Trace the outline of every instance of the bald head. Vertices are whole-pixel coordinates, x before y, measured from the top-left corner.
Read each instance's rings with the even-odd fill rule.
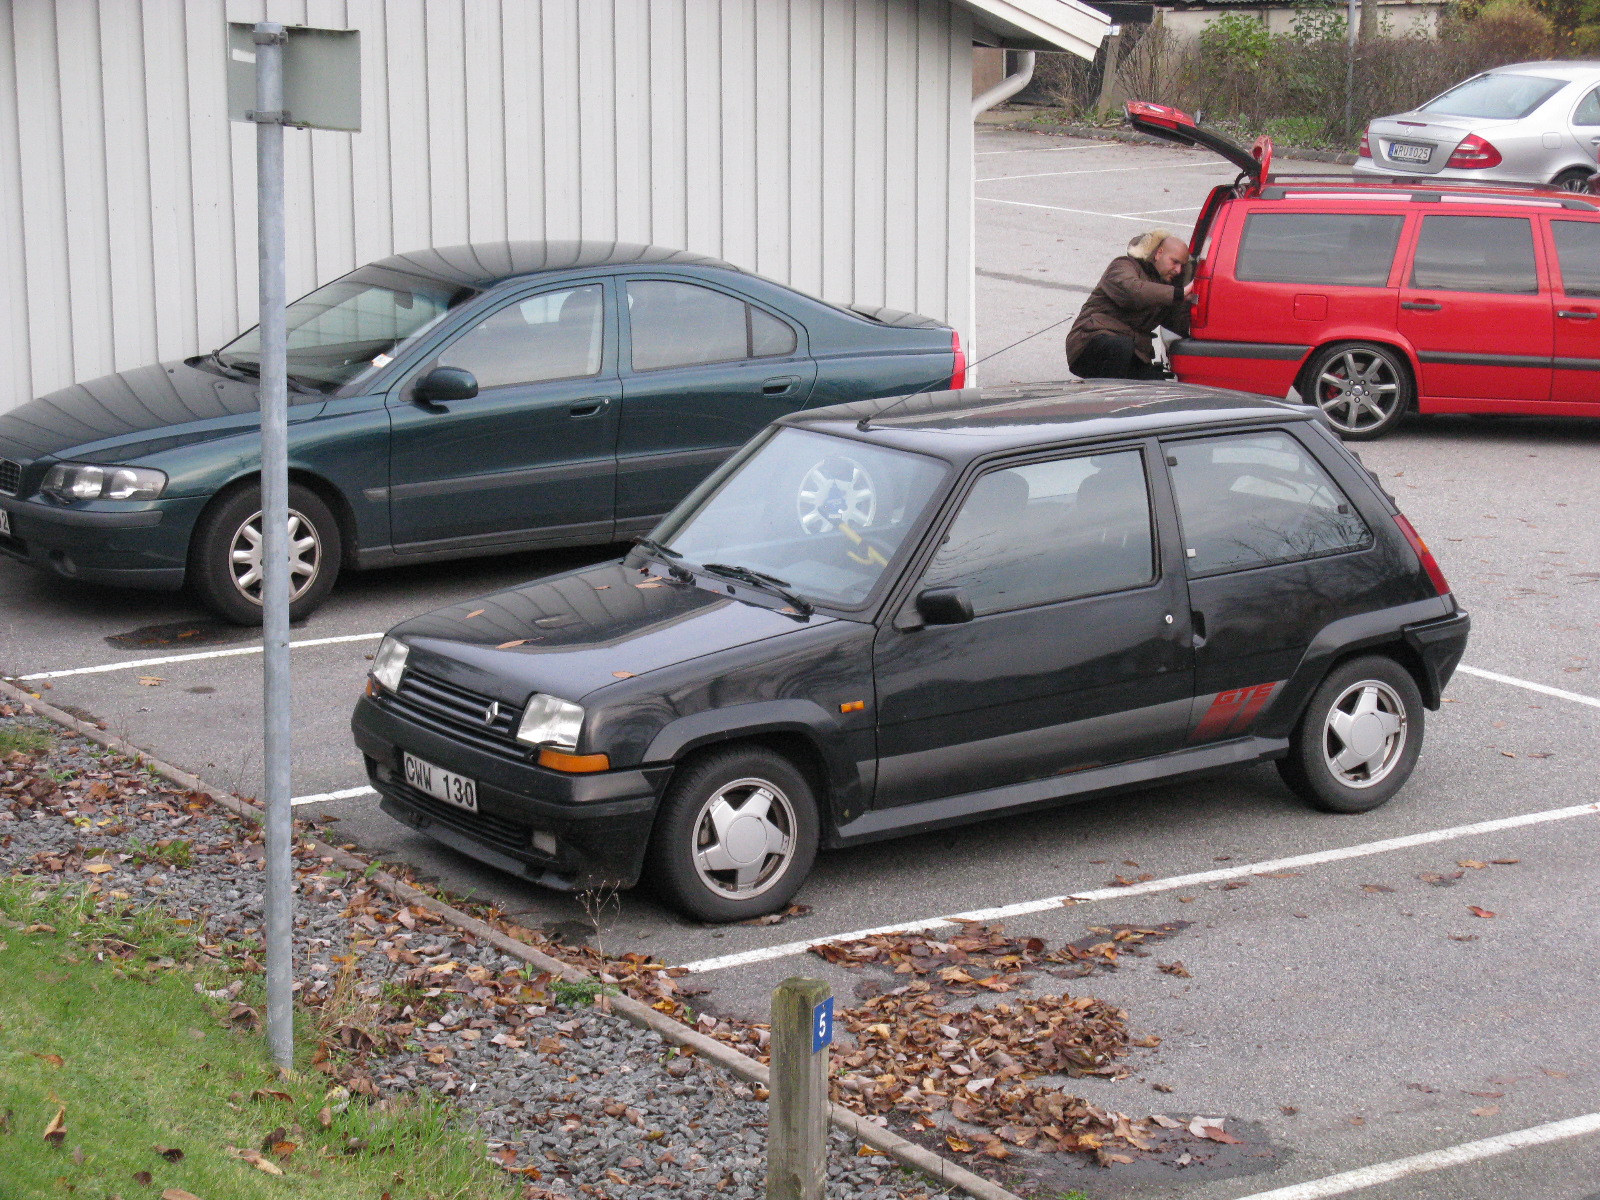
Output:
[[[1187,245],[1177,237],[1167,236],[1152,252],[1150,262],[1161,278],[1168,281],[1176,281],[1189,261],[1189,253]]]

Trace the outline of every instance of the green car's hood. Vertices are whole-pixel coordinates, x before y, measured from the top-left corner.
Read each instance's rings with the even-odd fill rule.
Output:
[[[164,449],[232,434],[259,424],[259,400],[256,382],[230,379],[180,360],[115,373],[55,391],[0,415],[0,456],[31,460],[52,456],[103,462],[128,461]],[[304,397],[313,402],[291,406],[290,420],[304,419],[322,408],[321,397]]]

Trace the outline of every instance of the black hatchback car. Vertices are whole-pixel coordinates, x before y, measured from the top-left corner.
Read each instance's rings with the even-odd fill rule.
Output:
[[[1194,385],[1086,383],[948,392],[811,410],[780,418],[695,491],[624,559],[555,576],[403,622],[383,640],[352,728],[386,812],[468,855],[555,887],[631,886],[645,873],[679,908],[708,921],[747,919],[787,904],[819,850],[966,822],[1268,758],[1293,790],[1322,810],[1361,813],[1387,801],[1410,776],[1422,744],[1424,708],[1434,708],[1464,649],[1469,625],[1429,551],[1374,478],[1306,408]]]

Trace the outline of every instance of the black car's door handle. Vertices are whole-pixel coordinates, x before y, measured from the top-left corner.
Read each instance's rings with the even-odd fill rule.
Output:
[[[1194,649],[1202,648],[1206,642],[1206,627],[1203,613],[1191,610],[1191,642]]]
[[[569,409],[569,415],[575,418],[593,416],[603,411],[611,402],[611,397],[600,397],[579,402],[572,405]]]
[[[1556,316],[1563,318],[1578,320],[1592,320],[1600,317],[1600,313],[1592,311],[1578,310],[1557,310]]]
[[[783,395],[791,392],[800,381],[800,376],[784,376],[765,380],[762,385],[762,394],[767,395]]]
[[[1406,302],[1401,302],[1400,307],[1404,309],[1422,311],[1439,311],[1443,307],[1440,303],[1429,301],[1408,301]]]

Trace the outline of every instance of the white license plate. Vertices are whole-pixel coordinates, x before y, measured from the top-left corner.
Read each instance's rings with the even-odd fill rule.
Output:
[[[1425,164],[1430,161],[1433,147],[1426,145],[1403,143],[1390,143],[1388,154],[1391,160],[1411,162]]]
[[[473,812],[477,812],[476,786],[474,781],[466,777],[446,771],[408,753],[404,753],[404,766],[406,783],[440,800]]]
[[[11,532],[9,512],[5,508],[0,508],[0,536],[10,536]]]

